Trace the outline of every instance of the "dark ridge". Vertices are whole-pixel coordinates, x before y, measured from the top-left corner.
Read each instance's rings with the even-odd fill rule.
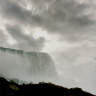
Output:
[[[26,52],[26,53],[32,55],[37,53],[35,52],[28,52],[22,50],[13,49],[9,48],[0,47],[0,50],[4,52],[6,52],[17,53],[21,55],[25,54],[23,53],[25,52]],[[39,53],[46,54],[44,53],[48,54],[45,52],[36,52]]]
[[[4,52],[10,52],[14,54],[15,53],[22,55],[24,54],[24,51],[23,50],[19,50],[15,49],[7,48],[0,47],[0,50]]]
[[[0,47],[0,50],[4,51],[8,50],[9,51],[22,51],[24,50],[20,50],[8,48]]]
[[[51,83],[40,82],[39,84],[27,84],[19,85],[13,82],[14,81],[9,82],[5,79],[4,78],[0,78],[0,96],[32,96],[37,95],[35,96],[40,95],[40,96],[44,95],[42,96],[51,95],[49,96],[53,95],[57,95],[61,96],[59,95],[66,96],[96,96],[96,95],[94,95],[90,93],[84,91],[80,88],[70,88],[72,89],[65,88],[61,86],[56,85]]]

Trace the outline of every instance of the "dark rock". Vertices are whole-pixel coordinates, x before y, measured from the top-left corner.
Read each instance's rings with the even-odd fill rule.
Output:
[[[40,82],[39,84],[27,84],[19,85],[13,82],[9,82],[5,79],[4,78],[0,78],[0,96],[27,96],[40,95],[44,96],[47,95],[51,95],[49,96],[53,95],[57,94],[55,95],[71,96],[96,96],[90,93],[86,92],[85,92],[80,88],[70,88],[72,89],[65,88],[61,86],[56,85],[51,83]]]

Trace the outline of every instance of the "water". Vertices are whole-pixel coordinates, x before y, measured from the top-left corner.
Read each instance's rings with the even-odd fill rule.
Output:
[[[25,52],[21,50],[17,50],[13,49],[5,48],[0,47],[0,73],[1,75],[9,80],[11,79],[12,81],[12,79],[18,83],[26,82],[27,83],[33,82],[34,83],[40,82],[42,81],[49,82],[54,79],[57,75],[57,73],[55,68],[54,63],[52,59],[49,55],[50,54],[39,52]]]

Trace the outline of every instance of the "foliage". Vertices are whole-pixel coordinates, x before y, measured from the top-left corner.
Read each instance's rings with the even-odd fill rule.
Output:
[[[1,96],[27,96],[40,95],[44,95],[42,96],[49,95],[53,95],[57,94],[55,95],[71,96],[96,96],[94,95],[93,95],[87,92],[85,92],[80,88],[70,88],[72,89],[64,88],[64,87],[53,84],[50,82],[49,83],[41,82],[38,84],[27,84],[19,85],[13,82],[9,82],[4,79],[5,78],[0,78],[0,86]],[[16,86],[15,87],[15,88],[12,87]],[[19,90],[14,90],[17,89]]]

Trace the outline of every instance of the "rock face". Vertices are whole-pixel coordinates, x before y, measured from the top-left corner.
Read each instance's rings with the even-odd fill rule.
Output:
[[[0,96],[32,96],[36,95],[37,96],[37,95],[44,96],[48,95],[52,96],[50,95],[56,95],[54,94],[61,96],[59,95],[66,96],[96,96],[96,95],[93,95],[87,92],[84,92],[82,89],[78,88],[70,88],[72,89],[64,88],[65,87],[55,85],[51,83],[46,83],[42,82],[38,84],[27,84],[19,85],[13,82],[14,81],[9,82],[5,80],[7,79],[1,78],[0,79]]]
[[[19,88],[13,84],[9,84],[9,87],[14,90],[19,90]]]

